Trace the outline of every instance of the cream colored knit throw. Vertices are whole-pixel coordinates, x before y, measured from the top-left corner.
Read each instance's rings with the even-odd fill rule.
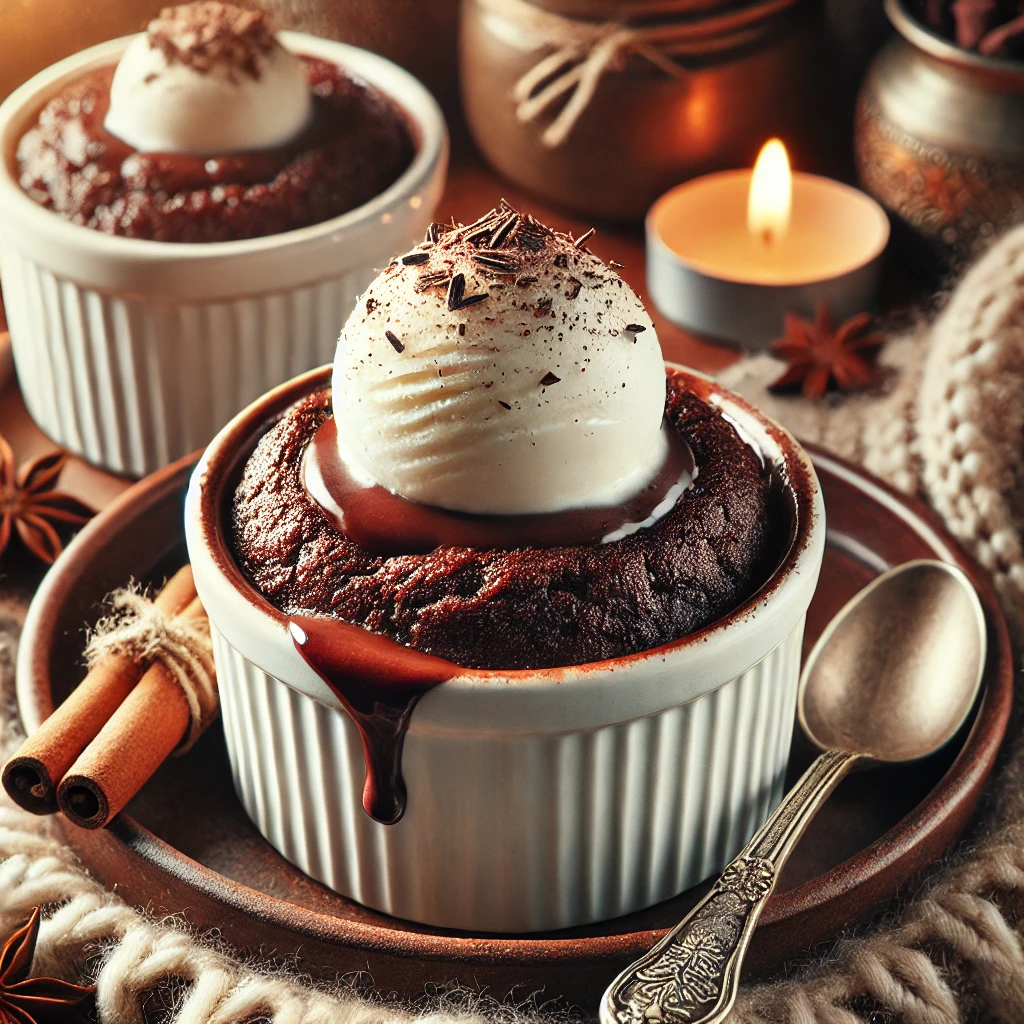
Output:
[[[1024,558],[1021,539],[1024,528],[1024,227],[1009,232],[963,278],[935,323],[889,341],[880,360],[886,369],[884,385],[875,393],[839,398],[825,404],[772,395],[766,386],[779,375],[779,363],[767,354],[744,360],[721,375],[722,382],[748,397],[804,440],[817,442],[859,464],[906,493],[919,493],[933,506],[959,541],[991,572],[1017,635],[1024,620]]]
[[[967,274],[936,323],[892,340],[884,352],[887,378],[879,392],[813,405],[797,398],[776,398],[764,390],[781,368],[766,355],[748,359],[722,376],[727,384],[743,392],[803,437],[830,447],[908,492],[918,491],[932,503],[958,538],[992,573],[1018,637],[1024,632],[1024,566],[1021,549],[1024,424],[1024,227],[1007,235]],[[437,1024],[476,1016],[507,1024],[551,1020],[539,1011],[461,998],[410,1008],[365,1000],[344,989],[316,988],[296,976],[237,961],[229,950],[189,933],[178,921],[155,921],[101,890],[41,820],[18,810],[4,798],[0,803],[0,933],[9,934],[37,904],[48,908],[39,941],[35,972],[78,980],[84,975],[97,981],[99,1018],[104,1023],[142,1021],[145,1001],[165,1007],[160,1019],[183,1024],[241,1024],[261,1018],[279,1024],[399,1022],[425,1016]],[[995,1021],[1008,1024],[1024,1020],[1024,747],[1012,739],[973,847],[934,873],[929,885],[886,926],[843,943],[828,958],[783,984],[744,988],[732,1018],[738,1024],[953,1024]],[[10,750],[19,737],[13,705],[13,629],[0,625],[0,747]]]

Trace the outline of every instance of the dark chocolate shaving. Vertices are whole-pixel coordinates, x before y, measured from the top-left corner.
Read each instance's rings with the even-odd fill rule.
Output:
[[[582,283],[576,277],[570,277],[568,282],[569,284],[569,289],[565,294],[567,298],[571,300],[577,298],[582,289]]]
[[[425,237],[425,241],[431,243],[437,243],[445,229],[444,226],[437,222],[432,222],[428,228]]]
[[[549,386],[560,382],[561,379],[549,370],[540,381],[540,386]]]
[[[473,261],[483,266],[497,271],[502,274],[515,274],[521,266],[520,261],[513,256],[505,253],[490,251],[481,251],[472,256]]]
[[[465,238],[471,243],[476,243],[489,240],[492,235],[500,224],[500,219],[505,215],[505,211],[500,208],[494,208],[475,222],[462,229]]]
[[[520,218],[518,213],[511,213],[497,228],[491,238],[490,242],[491,248],[500,248],[503,244],[510,236],[519,222]]]
[[[365,304],[367,313],[372,313],[379,306],[379,302],[373,297],[368,297]]]
[[[397,353],[401,353],[405,350],[405,345],[391,330],[385,331],[385,336]]]
[[[505,216],[508,211],[498,206],[468,225],[453,225],[456,236],[463,238],[472,243],[485,238],[489,238],[491,234],[499,224],[499,220]]]
[[[447,295],[447,308],[451,311],[458,309],[465,295],[465,277],[461,272],[453,276],[449,285]]]
[[[524,276],[518,278],[515,282],[517,286],[525,287],[537,282],[538,278],[534,276]]]
[[[415,290],[419,292],[424,291],[437,286],[448,286],[450,281],[450,274],[446,271],[438,271],[436,272],[422,274],[417,280]]]
[[[480,293],[474,295],[468,296],[460,300],[460,301],[456,306],[450,307],[453,311],[455,310],[462,309],[477,303],[486,299],[489,297],[487,293]]]
[[[423,264],[429,261],[430,257],[429,253],[423,252],[414,252],[402,257],[400,262],[404,265],[416,265]]]
[[[558,253],[554,258],[553,262],[556,267],[563,269],[568,268],[568,256],[564,253]]]
[[[637,333],[642,333],[647,329],[644,326],[635,324],[628,324],[624,327],[624,331],[628,332]]]
[[[499,400],[499,405],[500,405],[507,410],[511,410],[511,406],[510,404],[505,402],[506,401]]]

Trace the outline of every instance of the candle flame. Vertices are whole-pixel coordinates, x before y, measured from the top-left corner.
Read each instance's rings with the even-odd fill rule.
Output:
[[[766,142],[759,154],[754,168],[749,192],[747,221],[749,231],[767,247],[784,237],[789,227],[792,202],[792,178],[787,151],[780,139],[774,138]]]

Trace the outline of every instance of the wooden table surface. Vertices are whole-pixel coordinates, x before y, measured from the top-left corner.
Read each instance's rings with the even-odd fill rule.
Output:
[[[551,209],[510,184],[501,180],[489,169],[467,140],[457,138],[453,145],[453,155],[447,187],[435,216],[437,220],[473,221],[504,197],[516,207],[534,214],[550,226],[579,235],[592,225]],[[32,423],[19,394],[7,335],[0,334],[0,431],[12,445],[19,462],[53,448],[54,444]],[[719,370],[737,358],[737,351],[687,335],[667,321],[648,303],[666,359],[680,362],[710,373]],[[621,274],[646,302],[644,241],[642,228],[628,229],[599,229],[589,247],[604,260],[614,260],[624,265]],[[61,488],[99,508],[108,503],[130,483],[73,458],[65,470]],[[0,306],[0,329],[4,325]]]

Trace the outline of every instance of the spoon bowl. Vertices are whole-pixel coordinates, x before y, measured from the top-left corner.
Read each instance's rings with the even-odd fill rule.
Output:
[[[804,666],[798,701],[798,721],[806,734],[821,750],[840,749],[884,762],[914,761],[933,753],[953,737],[968,716],[981,685],[985,661],[986,629],[982,605],[961,569],[940,561],[920,560],[907,563],[879,577],[856,595],[822,633]]]

